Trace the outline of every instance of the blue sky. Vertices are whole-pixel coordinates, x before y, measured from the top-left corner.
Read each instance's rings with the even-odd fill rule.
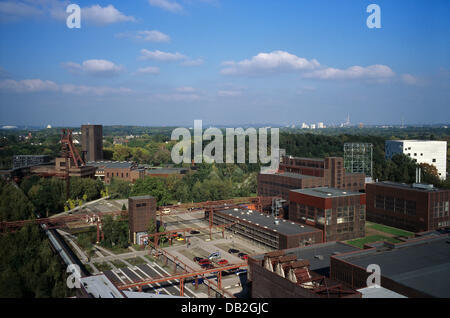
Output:
[[[192,125],[195,119],[202,119],[206,124],[229,125],[272,123],[281,125],[320,122],[331,124],[343,123],[349,113],[352,123],[378,124],[415,123],[448,123],[450,116],[450,2],[446,0],[422,1],[407,0],[373,1],[351,0],[346,1],[254,0],[182,0],[72,1],[81,7],[81,29],[67,29],[65,9],[70,2],[61,0],[0,0],[0,125],[77,125],[84,123],[150,125]],[[381,7],[381,29],[368,29],[366,7],[373,2]]]

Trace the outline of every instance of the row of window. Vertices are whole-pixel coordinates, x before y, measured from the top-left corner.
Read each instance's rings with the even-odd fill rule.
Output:
[[[402,214],[412,215],[416,215],[416,201],[406,200],[399,198],[392,197],[390,196],[376,195],[375,208]]]

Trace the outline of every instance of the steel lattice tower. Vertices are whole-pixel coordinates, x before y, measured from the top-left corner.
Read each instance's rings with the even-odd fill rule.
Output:
[[[364,173],[368,177],[373,177],[373,145],[370,143],[344,143],[344,166],[347,173]]]

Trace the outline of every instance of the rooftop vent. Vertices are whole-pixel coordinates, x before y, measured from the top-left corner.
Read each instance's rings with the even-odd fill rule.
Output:
[[[327,193],[328,197],[329,196],[333,195],[331,193]]]
[[[234,211],[238,211],[238,208],[234,208]]]
[[[279,225],[279,220],[276,220],[273,222],[277,225]]]

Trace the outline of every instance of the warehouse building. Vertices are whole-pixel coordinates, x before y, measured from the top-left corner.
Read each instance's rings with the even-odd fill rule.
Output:
[[[341,283],[329,278],[330,256],[339,254],[358,251],[358,248],[338,242],[327,242],[329,243],[316,244],[309,246],[270,252],[268,253],[250,256],[248,261],[249,267],[249,279],[251,282],[251,298],[319,298],[323,297],[338,298],[360,298],[361,294]]]
[[[13,169],[18,169],[35,166],[46,164],[50,163],[50,157],[46,155],[16,155],[14,156],[13,157]]]
[[[258,186],[258,196],[280,196],[287,201],[289,194],[289,190],[319,187],[330,187],[355,191],[363,191],[365,187],[365,175],[362,173],[346,173],[344,167],[344,159],[340,157],[328,157],[324,159],[300,158],[298,157],[284,156],[281,161],[278,171],[274,173],[260,173],[257,178]]]
[[[322,230],[324,234],[324,242],[333,241],[342,241],[365,236],[366,195],[362,193],[332,188],[322,187],[316,188],[291,190],[289,193],[289,220],[313,226]]]
[[[214,212],[213,219],[213,223],[217,225],[236,223],[227,229],[234,233],[245,237],[257,243],[276,249],[283,249],[314,244],[322,242],[322,231],[313,227],[273,217],[273,216],[250,210],[236,209],[228,209]],[[209,218],[209,212],[207,210],[204,217]]]
[[[140,244],[137,241],[137,236],[142,232],[147,232],[151,223],[155,224],[156,229],[156,211],[157,207],[156,198],[148,195],[146,196],[140,196],[130,197],[128,200],[129,229],[130,233],[130,241],[134,244]]]
[[[110,184],[112,179],[114,178],[134,183],[137,180],[145,177],[145,170],[139,168],[137,164],[133,162],[107,161],[98,161],[96,162],[88,162],[87,165],[96,167],[96,171],[95,176],[101,178],[106,184]]]
[[[338,255],[332,255],[330,259],[330,270],[332,279],[343,282],[356,289],[367,287],[367,278],[372,273],[367,272],[367,267],[372,264],[377,264],[380,269],[381,278],[380,282],[381,286],[406,297],[427,297],[450,298],[450,238],[448,234],[438,236],[427,236],[414,239],[402,243],[394,244],[386,242],[370,244],[367,249]]]
[[[418,232],[429,231],[450,226],[449,202],[450,200],[450,190],[440,189],[436,188],[431,185],[417,184],[408,185],[407,184],[386,181],[366,185],[367,206],[367,220],[373,222],[382,224],[414,232]]]

